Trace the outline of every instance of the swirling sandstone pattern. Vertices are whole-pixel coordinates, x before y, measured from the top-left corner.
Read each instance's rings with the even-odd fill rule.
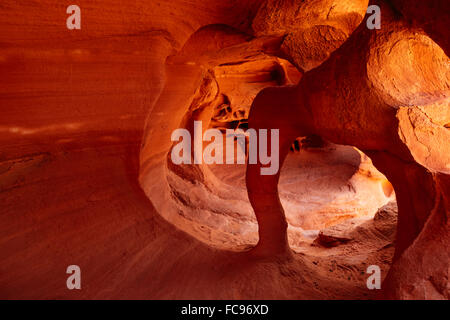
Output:
[[[135,1],[128,6],[118,1],[81,3],[83,30],[69,33],[64,24],[65,6],[56,0],[33,1],[29,6],[6,0],[0,7],[2,18],[0,57],[1,82],[0,91],[0,298],[221,298],[336,299],[385,297],[391,299],[448,299],[450,183],[450,70],[448,32],[449,1],[367,1],[361,0]],[[192,131],[193,120],[202,120],[206,128],[279,128],[282,170],[275,176],[260,176],[260,165],[175,165],[170,161],[171,133],[180,126]],[[369,264],[381,265],[384,280],[382,294],[366,289],[364,271]],[[83,269],[83,290],[67,291],[65,268],[74,263]],[[369,3],[381,6],[382,29],[369,31],[364,19]]]

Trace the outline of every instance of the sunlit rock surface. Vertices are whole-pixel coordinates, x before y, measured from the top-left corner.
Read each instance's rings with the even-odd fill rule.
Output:
[[[169,1],[82,2],[82,30],[68,31],[65,25],[66,5],[54,0],[30,4],[4,0],[0,8],[2,19],[0,61],[0,298],[76,299],[80,298],[205,299],[375,299],[448,299],[450,183],[449,88],[448,1],[369,1],[382,7],[382,29],[368,30],[364,18],[369,2],[360,0],[246,1]],[[261,177],[258,165],[175,165],[170,161],[171,133],[178,128],[192,129],[193,120],[201,120],[205,128],[230,129],[254,127],[279,128],[283,165],[279,176]],[[74,263],[82,267],[83,289],[70,291],[66,287],[66,267]],[[384,282],[382,293],[366,289],[367,266],[380,265]]]

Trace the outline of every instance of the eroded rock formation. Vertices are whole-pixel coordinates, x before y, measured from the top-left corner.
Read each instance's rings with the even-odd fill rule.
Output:
[[[2,73],[0,124],[0,298],[266,298],[285,299],[332,298],[448,299],[450,183],[450,74],[448,54],[448,1],[287,0],[279,1],[136,1],[131,5],[82,4],[83,26],[81,31],[69,32],[59,23],[66,10],[58,1],[46,0],[31,8],[7,0],[0,10],[12,12],[2,15],[0,62]],[[214,128],[226,135],[226,129],[280,129],[280,169],[276,175],[261,176],[262,164],[176,165],[170,159],[172,131],[183,127],[193,134],[195,121],[202,121],[203,130]],[[69,293],[65,286],[65,268],[71,264],[81,265],[85,279],[83,291]],[[380,265],[384,280],[381,293],[367,289],[365,270],[372,264]],[[364,19],[369,3],[382,7],[382,29],[368,30]]]
[[[372,158],[376,167],[386,174],[396,190],[399,212],[395,259],[399,259],[406,250],[414,252],[413,242],[430,232],[434,234],[437,230],[429,230],[435,219],[441,221],[439,232],[444,243],[448,241],[448,219],[449,209],[446,205],[448,195],[440,180],[448,174],[449,132],[445,125],[448,109],[449,80],[448,58],[440,47],[422,31],[409,25],[388,6],[381,2],[374,2],[382,7],[384,28],[374,34],[362,24],[343,45],[321,66],[305,74],[297,87],[262,91],[256,98],[251,110],[249,125],[269,125],[269,106],[282,97],[287,111],[277,118],[281,131],[281,144],[286,150],[280,154],[285,156],[290,142],[297,135],[317,134],[330,141],[356,146]],[[246,172],[250,198],[257,192],[252,203],[265,196],[269,203],[261,207],[254,206],[260,227],[260,245],[262,251],[276,253],[284,250],[286,241],[280,238],[274,248],[271,237],[285,233],[283,208],[279,204],[276,186],[278,181],[272,178],[258,177],[258,171],[250,166]],[[434,268],[421,267],[421,276],[409,281],[407,286],[394,290],[399,297],[405,298],[413,296],[425,298],[430,296],[448,298],[448,288],[444,286],[427,286],[422,282],[434,278],[433,274],[441,274],[448,281],[449,251],[434,252]],[[412,266],[430,266],[416,254],[416,262],[402,263],[402,259],[394,261],[394,266],[406,274]],[[263,191],[258,187],[264,179],[271,186]],[[432,114],[438,107],[441,111],[434,119]],[[266,214],[267,208],[271,208],[271,218]],[[428,132],[427,138],[423,137],[424,131]],[[278,223],[272,222],[276,215]]]

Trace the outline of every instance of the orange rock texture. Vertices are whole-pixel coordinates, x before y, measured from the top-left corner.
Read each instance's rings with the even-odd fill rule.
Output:
[[[80,0],[81,30],[66,29],[66,5],[54,0],[25,3],[4,0],[0,8],[0,82],[0,298],[7,299],[373,299],[450,299],[450,240],[450,69],[448,33],[449,2],[444,0],[274,0],[104,1]],[[228,130],[279,129],[279,171],[274,175],[261,175],[264,163],[175,164],[171,159],[173,131],[183,128],[194,137],[194,121],[202,121],[202,133],[214,128],[225,138]],[[82,290],[66,289],[66,267],[77,264],[82,269]],[[370,264],[381,267],[382,290],[369,290],[366,284]],[[367,28],[369,4],[381,8],[381,29]],[[244,137],[244,154],[249,137]]]

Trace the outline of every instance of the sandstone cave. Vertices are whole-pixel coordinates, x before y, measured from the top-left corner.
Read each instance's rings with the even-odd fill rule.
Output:
[[[0,98],[0,299],[450,299],[450,239],[450,69],[448,33],[450,2],[443,0],[243,0],[135,1],[130,5],[82,0],[82,28],[70,31],[59,23],[66,10],[57,0],[43,0],[31,8],[11,0],[3,0],[0,51],[1,89]],[[279,128],[280,169],[276,175],[260,175],[261,163],[227,163],[228,150],[222,154],[225,164],[174,164],[170,159],[173,131],[181,127],[194,135],[193,121],[202,121],[203,130],[216,129],[226,138],[228,130],[242,131],[244,144],[233,144],[234,153],[249,154],[247,129]],[[83,291],[67,291],[65,268],[74,263],[83,269]],[[380,266],[382,279],[381,290],[367,290],[367,267]],[[381,7],[381,28],[367,28],[368,5]]]

